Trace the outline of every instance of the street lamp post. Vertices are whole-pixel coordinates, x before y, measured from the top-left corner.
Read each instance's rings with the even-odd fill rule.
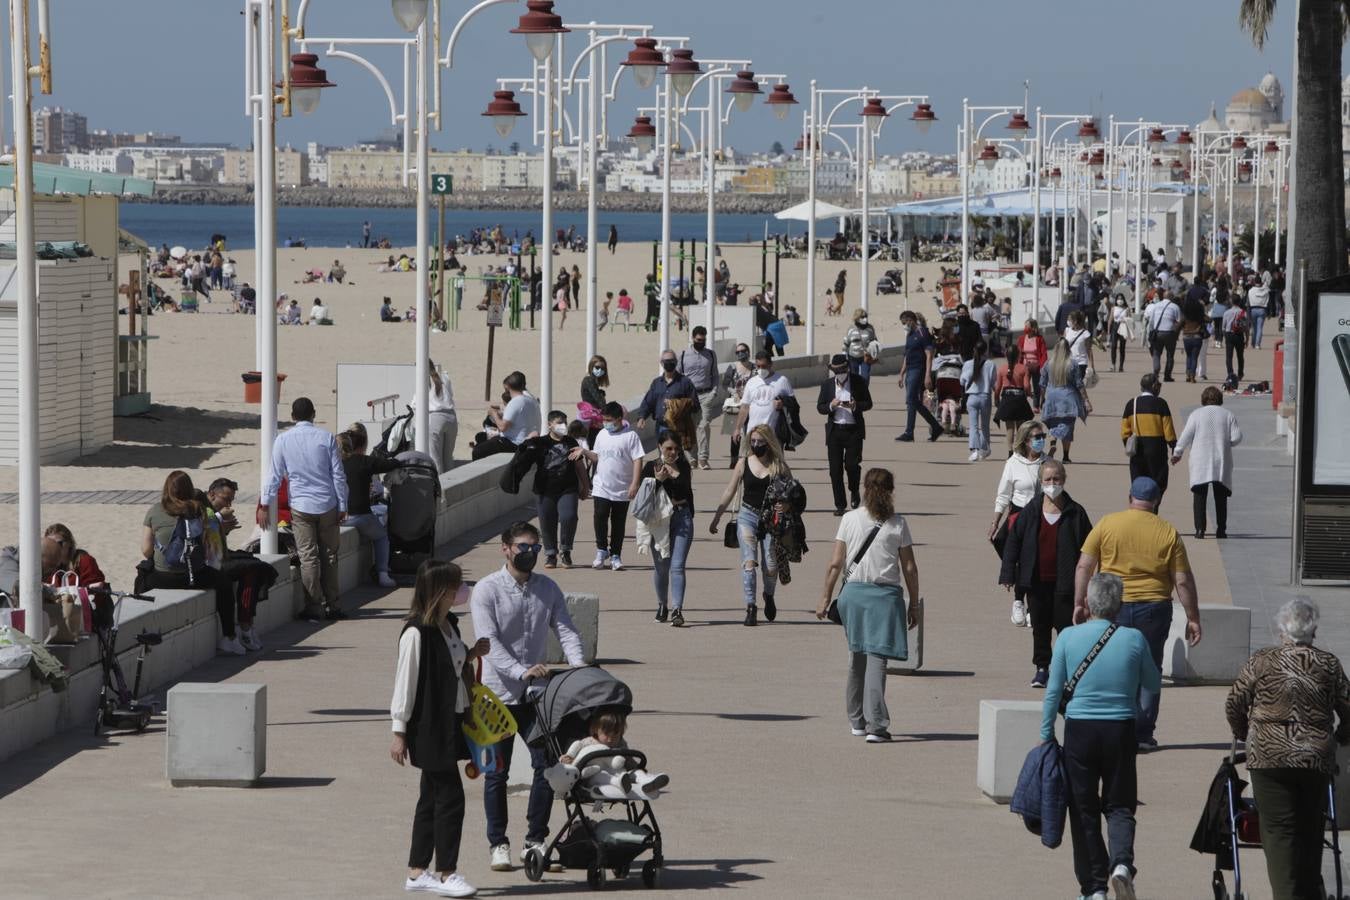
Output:
[[[1025,123],[1025,110],[1019,105],[985,106],[971,106],[967,97],[962,100],[962,123],[958,131],[960,137],[959,158],[962,180],[962,241],[961,290],[964,295],[969,291],[971,283],[970,260],[970,151],[979,141],[984,128],[999,116],[1020,113]],[[976,127],[974,119],[980,114],[987,114]]]

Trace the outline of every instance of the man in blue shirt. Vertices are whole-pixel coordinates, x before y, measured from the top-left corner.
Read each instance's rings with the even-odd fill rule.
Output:
[[[923,391],[933,387],[932,366],[935,349],[935,343],[923,319],[915,312],[907,310],[900,314],[900,322],[908,331],[898,385],[905,389],[907,410],[906,430],[895,439],[902,442],[914,441],[915,415],[921,416],[930,428],[930,441],[936,441],[944,430],[923,402]]]
[[[524,694],[530,681],[548,678],[547,643],[550,632],[555,633],[569,665],[584,665],[582,642],[570,618],[561,589],[550,577],[533,573],[541,548],[539,531],[531,523],[521,521],[509,526],[502,535],[503,567],[480,580],[474,587],[470,602],[475,637],[490,641],[490,649],[483,659],[482,682],[504,702],[515,719],[522,739],[530,730],[535,718],[534,708]],[[506,794],[507,780],[515,742],[513,738],[499,744],[503,765],[485,777],[484,800],[491,868],[495,871],[511,870]],[[533,780],[527,807],[527,831],[520,859],[532,848],[544,849],[554,792],[542,772],[550,764],[542,747],[530,747]]]
[[[1132,627],[1119,627],[1107,640],[1076,683],[1064,713],[1064,768],[1069,796],[1069,819],[1074,855],[1074,866],[1083,898],[1106,897],[1108,878],[1115,897],[1133,899],[1135,814],[1137,802],[1135,718],[1136,698],[1141,690],[1160,691],[1161,675],[1142,632]],[[1062,630],[1054,646],[1043,710],[1041,741],[1054,740],[1054,725],[1065,686],[1119,614],[1124,590],[1121,577],[1101,572],[1090,579],[1087,588],[1088,622]],[[1109,853],[1102,836],[1102,817],[1106,820]]]
[[[260,500],[256,516],[257,524],[264,529],[269,528],[269,505],[277,496],[283,480],[287,481],[292,530],[301,564],[301,577],[307,601],[300,618],[314,623],[325,617],[331,620],[347,618],[338,605],[338,573],[339,525],[346,517],[348,494],[346,477],[334,434],[314,426],[315,406],[308,397],[300,397],[293,402],[291,413],[295,426],[277,437],[273,448],[271,468]]]
[[[669,429],[666,420],[666,407],[669,400],[680,398],[689,399],[697,404],[698,392],[693,382],[678,370],[678,360],[673,350],[668,349],[662,352],[660,359],[662,374],[653,379],[649,388],[637,408],[631,412],[637,416],[639,430],[648,418],[654,419],[659,441]]]

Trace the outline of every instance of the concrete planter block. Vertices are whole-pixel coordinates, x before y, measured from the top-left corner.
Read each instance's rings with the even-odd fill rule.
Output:
[[[923,665],[925,620],[921,618],[918,627],[907,631],[908,659],[903,661],[889,661],[888,670],[901,674],[913,674],[919,671]]]
[[[218,684],[181,683],[168,690],[167,702],[166,776],[174,786],[252,786],[260,779],[266,768],[266,685],[257,684],[225,683]]]
[[[1043,705],[1041,701],[981,700],[979,713],[977,785],[984,794],[997,803],[1006,804],[1010,802],[1026,755],[1039,742]],[[1062,720],[1056,719],[1056,734],[1062,733]]]
[[[599,618],[599,596],[594,594],[566,593],[565,598],[569,614],[582,642],[585,663],[592,663],[596,660],[598,644]],[[566,660],[556,636],[550,631],[546,662],[550,664],[565,664]]]
[[[1162,674],[1177,684],[1230,684],[1250,656],[1250,609],[1221,605],[1200,605],[1200,616],[1203,633],[1201,643],[1194,647],[1187,646],[1185,639],[1185,616],[1180,604],[1174,604],[1172,625],[1164,649]]]

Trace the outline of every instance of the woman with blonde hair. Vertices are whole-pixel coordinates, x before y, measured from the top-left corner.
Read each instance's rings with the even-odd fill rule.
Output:
[[[470,688],[475,680],[472,662],[489,651],[489,639],[481,638],[471,648],[464,645],[452,607],[467,602],[460,566],[451,562],[431,558],[421,564],[399,642],[394,690],[390,706],[393,736],[389,755],[400,767],[409,762],[421,771],[420,791],[414,814],[405,890],[429,892],[451,897],[471,897],[476,891],[457,871],[466,799],[456,763],[468,756],[460,725],[470,713]],[[433,854],[437,868],[432,871]]]
[[[917,627],[923,614],[916,563],[906,519],[894,511],[894,475],[885,468],[871,468],[863,478],[863,506],[848,513],[841,519],[816,616],[824,620],[838,578],[843,572],[845,581],[838,597],[838,614],[844,627],[851,658],[846,687],[846,711],[853,736],[865,736],[868,743],[890,742],[890,721],[885,699],[886,660],[908,658],[907,628]]]
[[[876,349],[877,337],[875,329],[869,322],[867,310],[860,308],[853,313],[851,326],[847,331],[843,341],[843,349],[847,356],[850,373],[860,375],[865,379],[869,379],[871,366],[874,355],[872,351]]]
[[[777,438],[769,426],[762,424],[751,429],[747,437],[748,454],[738,460],[710,525],[710,533],[717,534],[723,516],[740,490],[741,500],[736,517],[736,532],[742,560],[742,589],[746,610],[744,624],[751,627],[758,624],[756,600],[757,570],[761,565],[764,569],[763,602],[765,620],[773,622],[777,612],[774,596],[778,571],[777,561],[770,549],[770,539],[762,529],[761,516],[767,490],[774,479],[790,477],[790,471]]]
[[[1043,395],[1041,410],[1042,420],[1049,431],[1052,439],[1047,455],[1054,456],[1056,451],[1055,441],[1062,442],[1064,447],[1063,462],[1068,463],[1072,462],[1069,455],[1074,435],[1075,422],[1079,419],[1085,421],[1092,408],[1079,368],[1073,363],[1067,341],[1061,340],[1055,346],[1054,357],[1049,367],[1043,370],[1040,379]]]
[[[441,474],[450,468],[457,437],[458,423],[452,387],[448,376],[433,362],[428,360],[428,445],[429,453]]]

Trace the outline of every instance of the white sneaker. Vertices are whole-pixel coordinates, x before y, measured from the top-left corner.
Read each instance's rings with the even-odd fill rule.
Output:
[[[394,588],[398,586],[396,581],[386,572],[380,572],[377,576],[377,582],[380,587],[385,588]]]
[[[968,458],[968,461],[973,463],[978,461],[980,457],[980,454],[978,450],[972,450]]]
[[[1110,886],[1114,894],[1115,900],[1136,900],[1136,895],[1133,884],[1133,878],[1129,868],[1125,864],[1120,864],[1113,869],[1109,881]]]
[[[469,883],[457,872],[452,872],[445,880],[438,883],[435,892],[442,896],[457,898],[465,898],[474,896],[477,892],[476,888]]]
[[[855,737],[867,735],[865,729],[850,727],[850,734]]]
[[[525,840],[520,853],[520,859],[523,864],[528,854],[531,849],[539,850],[541,856],[545,852],[546,848],[542,842]]]
[[[1012,605],[1011,618],[1012,624],[1016,626],[1021,627],[1026,624],[1027,618],[1025,602],[1020,600],[1014,600]]]
[[[257,635],[255,629],[241,627],[238,634],[239,642],[246,650],[254,652],[261,651],[264,647],[263,643]]]
[[[440,879],[431,872],[425,870],[416,878],[405,878],[405,891],[414,892],[438,892],[443,884]]]
[[[492,847],[490,853],[490,869],[493,871],[511,871],[513,867],[510,856],[510,846],[507,842]]]
[[[611,556],[609,561],[612,571],[620,571],[624,569],[623,563],[618,555]]]
[[[223,654],[234,655],[245,655],[247,651],[244,646],[237,637],[226,637],[222,636],[218,642],[218,651]]]
[[[597,551],[595,559],[592,564],[592,568],[598,570],[603,569],[609,560],[610,556],[608,552],[601,550],[602,551]]]

